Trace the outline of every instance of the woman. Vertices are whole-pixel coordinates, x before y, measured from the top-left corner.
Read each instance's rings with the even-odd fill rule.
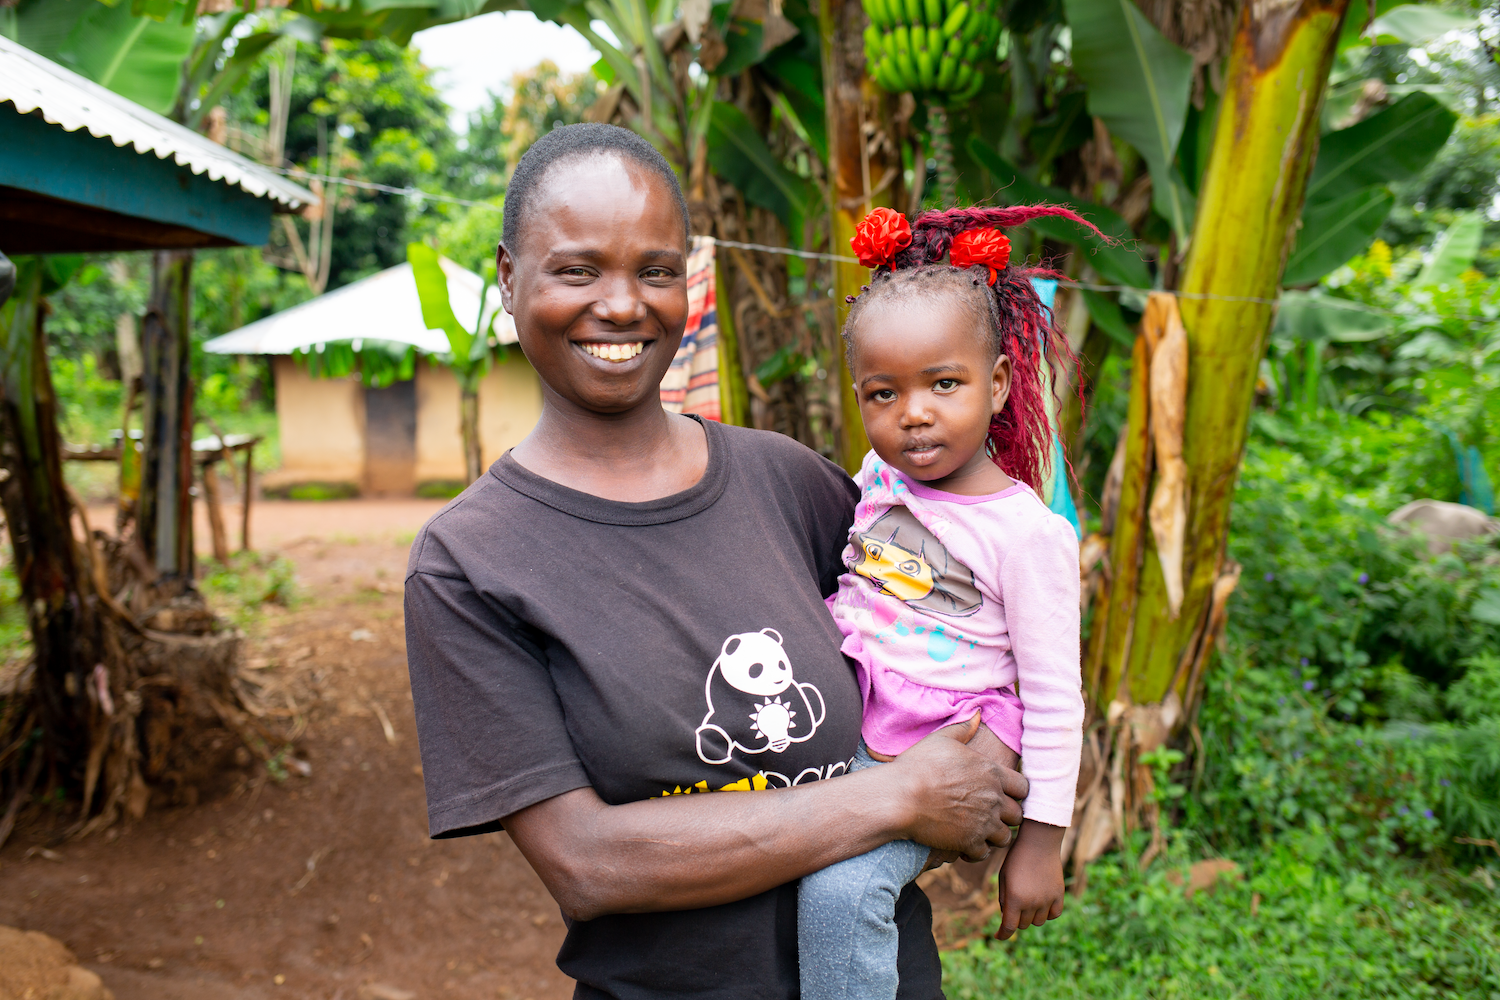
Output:
[[[570,928],[557,962],[578,984],[576,997],[793,997],[797,994],[796,879],[902,837],[974,858],[1009,840],[1026,780],[937,733],[888,766],[845,776],[859,741],[860,698],[823,599],[834,591],[857,493],[843,472],[791,439],[665,413],[657,392],[686,326],[687,208],[674,174],[653,147],[622,128],[581,124],[552,131],[525,154],[508,187],[498,264],[502,296],[544,389],[544,410],[535,430],[427,525],[414,543],[406,584],[406,640],[434,838],[506,829],[561,906]],[[922,1000],[942,996],[927,900],[913,886],[900,902],[902,997]]]

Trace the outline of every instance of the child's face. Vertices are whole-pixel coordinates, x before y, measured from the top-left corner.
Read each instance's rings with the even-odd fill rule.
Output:
[[[951,297],[930,298],[923,296],[903,302],[887,300],[861,317],[856,334],[852,374],[864,425],[877,455],[905,476],[936,485],[940,480],[957,479],[994,468],[984,451],[991,417],[1001,411],[1010,390],[1010,363],[1005,356],[991,362],[985,340],[971,313]]]

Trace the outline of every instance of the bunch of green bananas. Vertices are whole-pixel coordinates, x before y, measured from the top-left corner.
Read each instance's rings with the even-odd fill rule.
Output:
[[[881,87],[892,93],[904,91],[949,96],[961,101],[971,97],[983,83],[981,66],[994,55],[1002,26],[995,12],[995,0],[861,0],[870,22],[863,35],[869,73]]]

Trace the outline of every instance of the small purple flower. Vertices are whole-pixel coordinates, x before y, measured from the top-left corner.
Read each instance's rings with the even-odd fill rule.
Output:
[[[1278,700],[1278,705],[1283,707],[1286,703],[1286,698],[1281,696]]]
[[[1264,580],[1267,582],[1272,582],[1275,578],[1274,573],[1267,571],[1264,576]]]
[[[1403,816],[1409,814],[1409,808],[1403,804],[1398,810],[1398,814]]]
[[[1432,819],[1434,815],[1432,809],[1428,809],[1423,812],[1424,817],[1428,819]]]
[[[1355,743],[1357,747],[1363,747],[1363,743],[1362,739],[1356,739]]]
[[[1366,585],[1369,581],[1369,574],[1366,572],[1362,572],[1356,581],[1361,585]]]
[[[1315,682],[1310,680],[1303,683],[1303,689],[1306,691],[1312,691],[1315,686]]]
[[[1440,779],[1440,786],[1445,787],[1450,787],[1450,781],[1445,778]]]

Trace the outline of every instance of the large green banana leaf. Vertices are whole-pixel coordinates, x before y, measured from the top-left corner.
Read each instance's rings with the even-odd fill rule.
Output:
[[[162,21],[132,14],[130,5],[107,6],[95,0],[29,0],[17,11],[15,41],[119,94],[163,115],[171,111],[178,93],[184,63],[192,48],[195,32],[191,23],[183,24],[180,9]]]
[[[1362,342],[1379,339],[1394,330],[1393,318],[1354,301],[1293,290],[1282,292],[1273,330],[1273,336],[1317,341]]]
[[[777,95],[782,98],[796,119],[795,125],[804,133],[808,143],[822,160],[826,161],[828,156],[827,124],[817,21],[809,16],[804,22],[789,3],[783,8],[785,14],[803,31],[797,38],[769,52],[760,64],[760,71],[774,82]]]
[[[789,171],[771,151],[762,137],[739,108],[726,102],[714,102],[710,116],[707,153],[710,165],[717,174],[731,183],[752,203],[775,213],[786,226],[793,242],[801,243],[803,221],[816,206],[818,198],[817,190],[811,182]]]
[[[1447,141],[1457,117],[1428,93],[1414,93],[1352,127],[1324,135],[1308,187],[1301,228],[1283,277],[1283,285],[1295,286],[1313,283],[1367,248],[1395,203],[1388,184],[1410,179],[1424,170]]]
[[[1088,88],[1088,112],[1104,121],[1109,130],[1135,147],[1147,162],[1152,179],[1154,207],[1173,227],[1180,245],[1185,245],[1189,237],[1195,199],[1182,181],[1174,163],[1187,112],[1193,68],[1192,57],[1161,35],[1130,0],[1063,0],[1072,36],[1071,59],[1075,70]]]
[[[1011,204],[1049,203],[1067,205],[1089,220],[1108,236],[1121,242],[1111,245],[1075,223],[1056,217],[1041,217],[1030,223],[1030,227],[1050,238],[1083,247],[1087,252],[1084,258],[1107,282],[1138,288],[1149,288],[1153,282],[1147,266],[1130,246],[1133,234],[1124,219],[1107,207],[1074,199],[1068,192],[1036,183],[976,136],[971,136],[968,146],[969,154],[990,172],[1004,199]]]
[[[451,353],[455,359],[468,359],[474,342],[474,335],[459,322],[451,307],[447,277],[440,264],[440,256],[437,251],[423,243],[413,242],[407,246],[407,258],[412,270],[421,305],[423,319],[429,329],[442,330],[447,336]]]
[[[1368,33],[1379,44],[1387,44],[1393,41],[1409,44],[1420,44],[1451,31],[1472,28],[1478,23],[1474,17],[1448,11],[1431,5],[1406,4],[1389,9],[1375,19]]]
[[[1436,242],[1430,258],[1413,283],[1419,286],[1454,284],[1463,272],[1471,268],[1479,250],[1483,229],[1483,222],[1478,214],[1470,212],[1459,215]]]
[[[1457,120],[1456,115],[1427,93],[1413,93],[1387,108],[1346,129],[1326,134],[1321,139],[1316,163],[1307,188],[1306,200],[1309,207],[1342,199],[1369,186],[1406,180],[1423,171],[1446,142]]]
[[[1313,283],[1367,248],[1394,204],[1394,197],[1388,186],[1379,185],[1358,190],[1339,200],[1307,205],[1304,209],[1296,244],[1283,273],[1282,285],[1299,286]]]

